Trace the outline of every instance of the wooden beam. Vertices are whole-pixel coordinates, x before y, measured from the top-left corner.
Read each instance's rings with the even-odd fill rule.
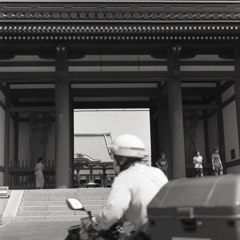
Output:
[[[0,99],[0,106],[5,112],[6,108],[5,105]]]
[[[183,105],[183,110],[217,110],[218,108],[218,106],[216,105]]]
[[[31,97],[32,101],[33,102],[19,102],[19,103],[12,106],[16,107],[51,107],[55,106],[55,102],[34,102],[34,99],[32,98]]]
[[[236,159],[238,160],[231,161],[226,163],[226,168],[231,168],[232,167],[239,166],[240,164],[240,159]]]
[[[211,111],[211,112],[207,114],[207,118],[209,119],[210,118],[216,114],[216,110],[215,110]]]
[[[227,101],[222,102],[222,106],[221,107],[223,108],[230,104],[231,103],[236,100],[236,96],[234,95],[232,96],[226,100]]]
[[[116,60],[112,61],[100,61],[102,60],[96,61],[73,61],[69,62],[69,66],[167,66],[167,60],[165,61],[157,61],[153,59],[152,61],[120,61]],[[34,67],[55,66],[55,62],[53,61],[16,61],[12,62],[8,61],[4,61],[0,62],[0,67]],[[235,62],[231,61],[180,61],[180,65],[183,66],[233,66]]]
[[[4,83],[0,82],[0,92],[1,90],[3,94],[6,95],[6,87],[2,84]]]
[[[55,72],[1,72],[0,77],[0,81],[7,82],[11,81],[16,82],[20,82],[23,80],[26,82],[31,82],[35,80],[38,80],[45,79],[43,80],[54,81],[52,80],[56,78]]]
[[[11,113],[28,112],[55,112],[55,107],[10,107],[9,110]]]
[[[116,97],[127,96],[136,97],[134,96],[141,97],[145,97],[154,96],[158,94],[157,88],[138,88],[140,89],[132,88],[118,88],[100,89],[96,89],[92,88],[90,89],[71,89],[71,93],[72,97]]]
[[[227,89],[234,85],[234,81],[229,81],[225,82],[225,83],[221,85],[220,89],[221,93],[225,92]]]
[[[12,89],[11,88],[10,93],[11,98],[53,98],[54,101],[55,93],[55,89]],[[20,105],[20,102],[19,103]]]
[[[180,65],[183,66],[233,66],[234,64],[234,62],[232,61],[207,61],[209,60],[205,61],[181,61],[180,59]]]
[[[73,105],[73,109],[98,109],[105,108],[103,109],[120,108],[149,108],[150,106],[150,101],[145,101],[131,102],[127,101],[129,102],[122,101],[124,102],[118,101],[120,102],[110,102],[107,101],[103,102],[74,102]]]
[[[21,123],[25,122],[29,122],[29,118],[24,118],[22,117],[18,119],[18,122]],[[55,122],[55,117],[51,117],[51,122]]]
[[[143,80],[148,81],[153,80],[157,82],[162,81],[166,81],[170,77],[168,72],[160,71],[153,71],[129,72],[131,71],[121,72],[116,71],[112,72],[69,72],[69,80],[72,82],[83,82],[87,81],[89,82],[98,80],[98,82],[103,80],[107,82],[115,82],[121,80],[126,80],[134,82],[138,82]],[[3,72],[0,76],[0,81],[11,82],[20,82],[24,80],[26,82],[32,82],[41,80],[46,81],[53,81],[56,77],[55,72]],[[205,80],[214,81],[233,81],[234,77],[234,72],[229,71],[219,72],[204,71],[188,72],[181,72],[181,76],[184,81],[201,81],[199,80],[207,81]]]
[[[190,80],[191,78],[196,80],[197,78],[198,80],[200,79],[204,80],[208,79],[213,81],[214,78],[214,81],[233,81],[234,77],[234,71],[219,71],[221,72],[213,71],[191,71],[193,72],[187,71],[183,71],[185,72],[181,72],[181,77],[185,82],[188,78]]]
[[[182,90],[182,94],[184,95],[203,96],[216,96],[217,94],[216,88],[212,88],[198,87],[186,87],[188,88],[183,87]]]

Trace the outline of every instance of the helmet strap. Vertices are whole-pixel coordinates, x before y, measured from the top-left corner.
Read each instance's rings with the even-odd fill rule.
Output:
[[[119,156],[115,155],[114,157],[117,163],[117,164],[120,168],[119,173],[129,168],[134,162],[141,161],[141,159],[136,158],[132,158],[121,156]]]

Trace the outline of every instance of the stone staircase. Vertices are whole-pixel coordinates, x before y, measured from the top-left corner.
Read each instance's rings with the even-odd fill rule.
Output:
[[[28,221],[32,222],[39,221],[78,221],[82,217],[87,216],[85,211],[74,211],[69,209],[66,204],[66,199],[69,197],[75,197],[81,200],[84,205],[86,210],[91,210],[93,215],[98,214],[105,204],[109,194],[111,188],[80,188],[78,189],[63,189],[29,190],[25,190],[16,216],[15,221],[19,221],[24,222]]]

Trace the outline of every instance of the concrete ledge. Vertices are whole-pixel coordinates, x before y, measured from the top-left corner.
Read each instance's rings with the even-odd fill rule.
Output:
[[[5,223],[11,222],[16,220],[17,213],[19,208],[24,191],[25,190],[14,190],[16,191],[12,191],[9,199],[2,217],[2,221],[3,225]]]

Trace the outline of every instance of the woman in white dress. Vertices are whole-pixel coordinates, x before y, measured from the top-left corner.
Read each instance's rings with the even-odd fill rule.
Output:
[[[203,177],[203,158],[200,154],[200,151],[197,150],[193,159],[193,162],[196,173],[196,177]]]
[[[41,156],[38,160],[38,162],[35,167],[36,183],[36,188],[38,189],[42,189],[44,184],[44,175],[43,177],[44,163],[43,165],[42,160]]]

